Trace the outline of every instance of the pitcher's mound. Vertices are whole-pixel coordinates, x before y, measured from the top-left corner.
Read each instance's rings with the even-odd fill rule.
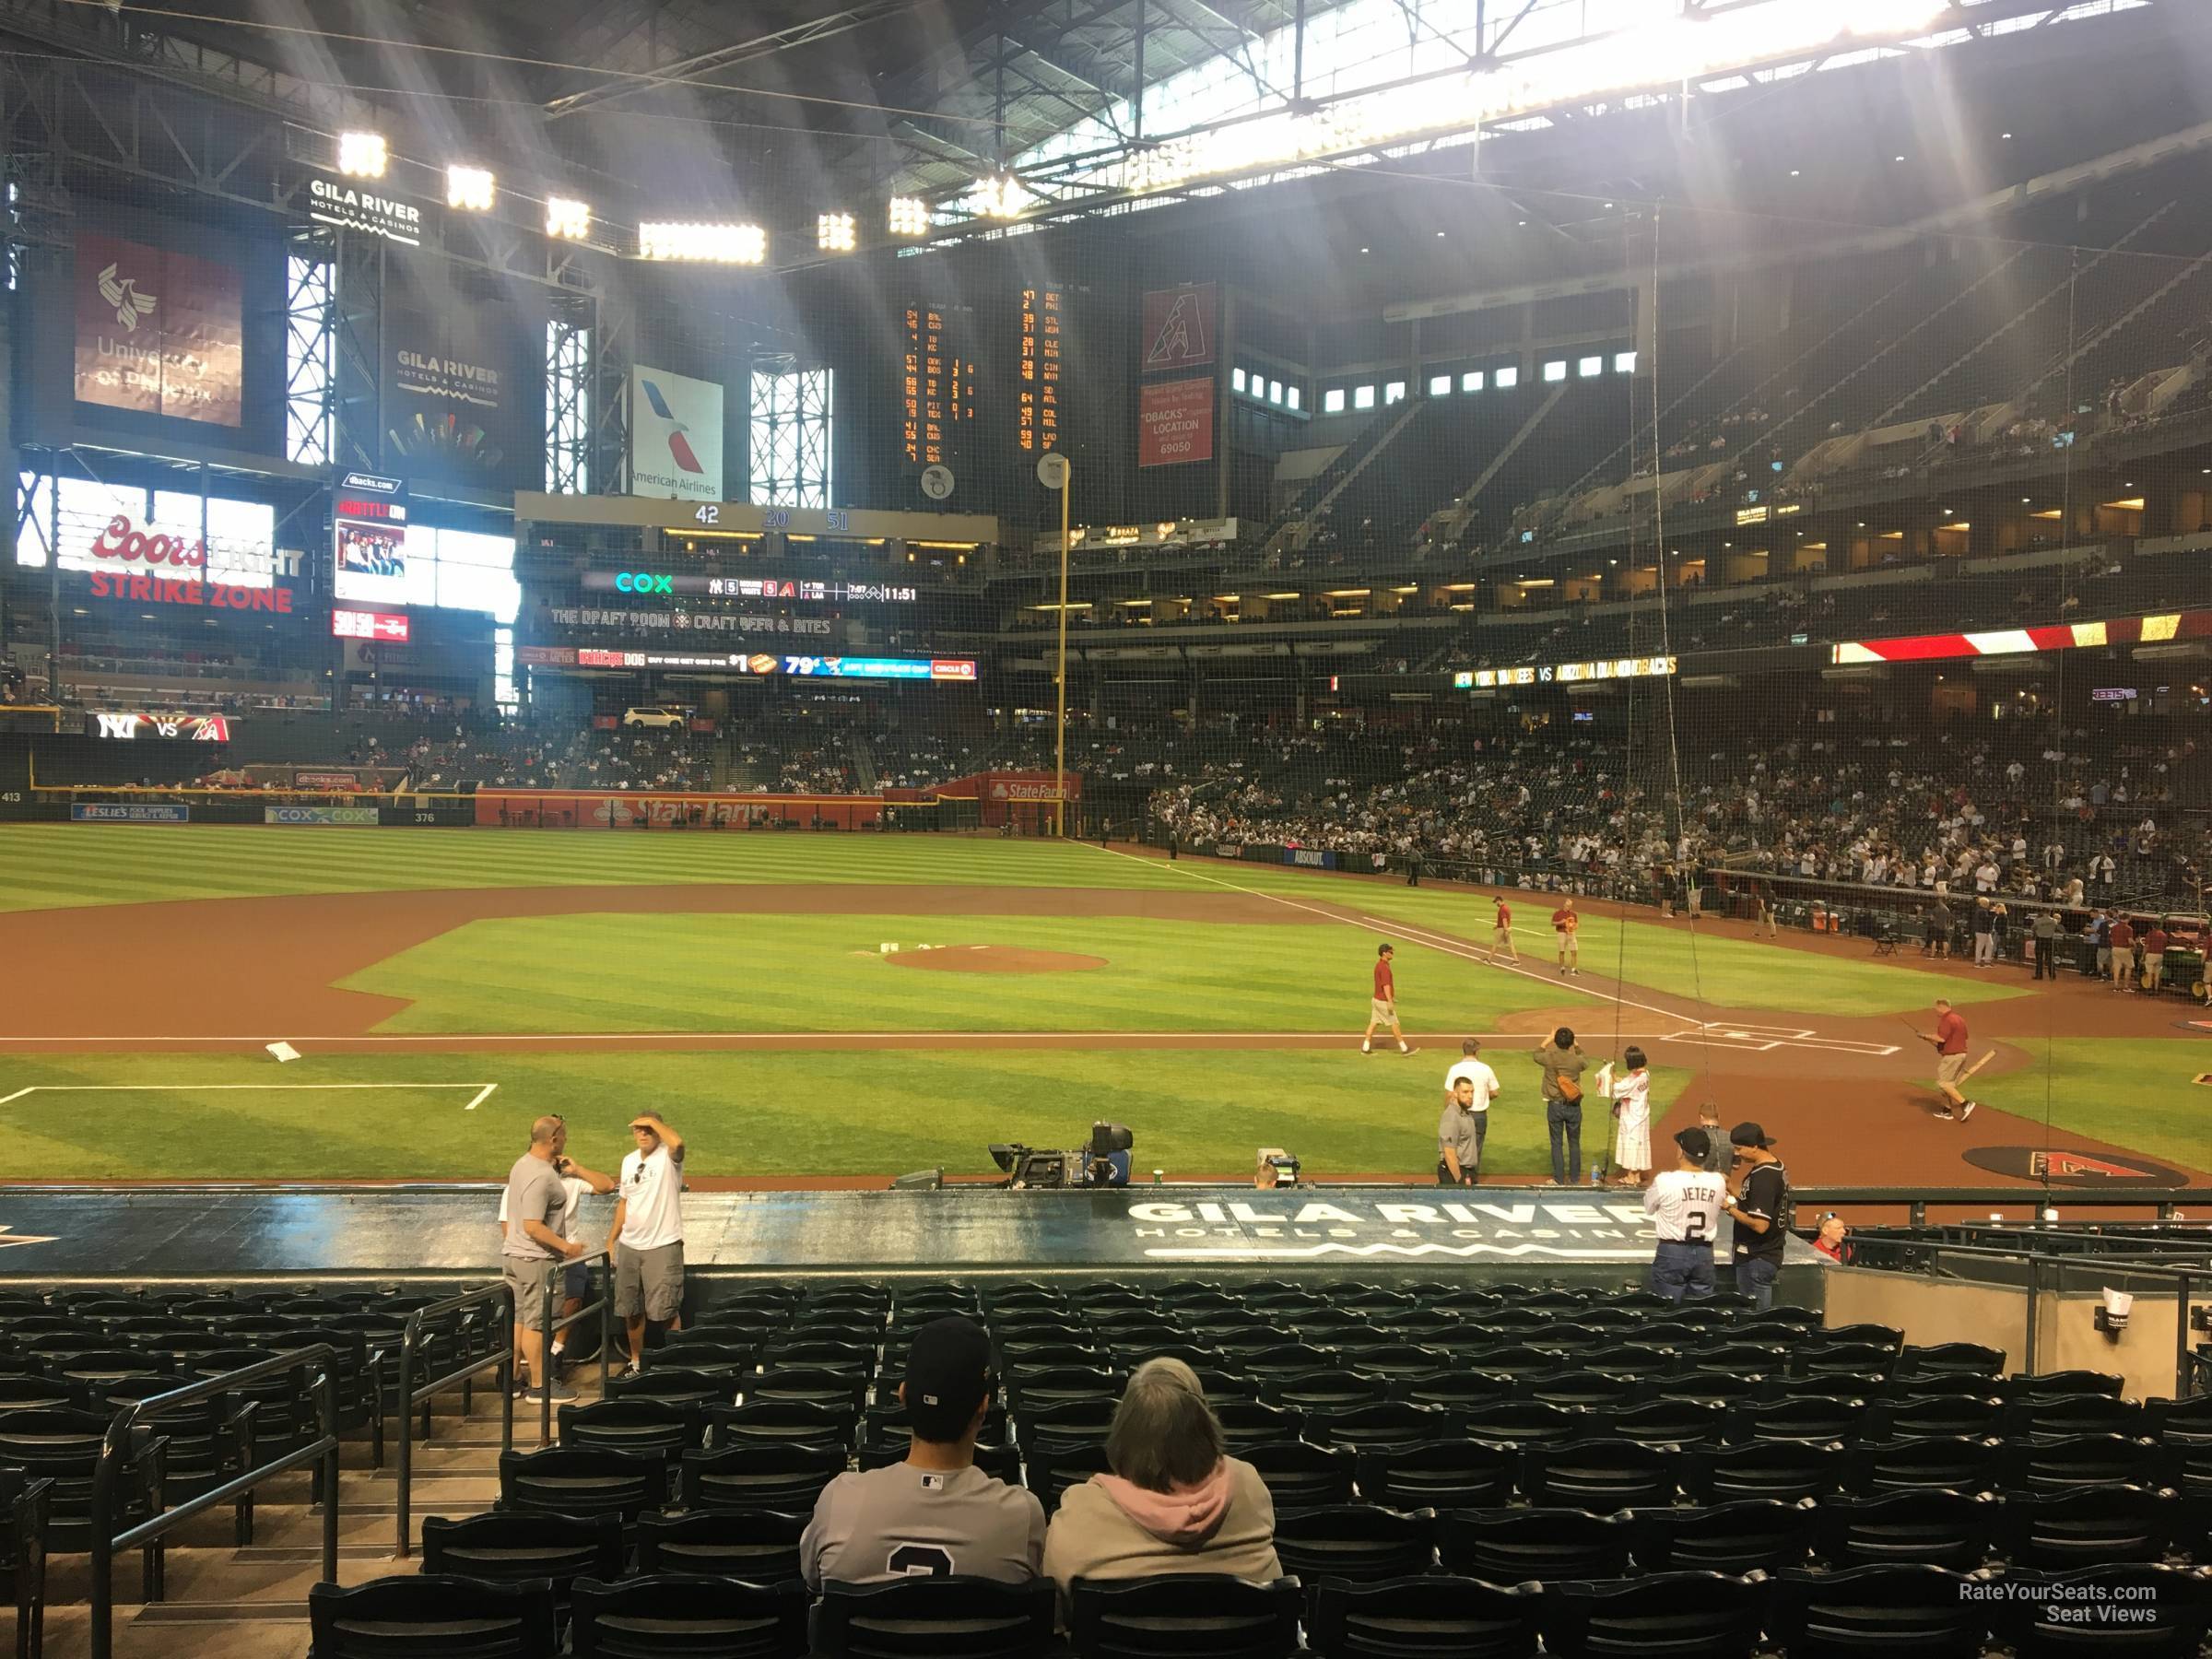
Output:
[[[945,971],[1025,974],[1095,970],[1108,965],[1105,959],[1082,954],[980,945],[900,950],[883,958],[892,965]]]

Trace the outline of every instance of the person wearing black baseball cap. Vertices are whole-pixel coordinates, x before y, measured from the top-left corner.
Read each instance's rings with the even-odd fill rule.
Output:
[[[1772,1305],[1773,1288],[1786,1246],[1790,1194],[1786,1171],[1782,1159],[1770,1149],[1773,1144],[1756,1121],[1735,1124],[1729,1134],[1735,1167],[1738,1173],[1726,1211],[1734,1225],[1732,1253],[1738,1292],[1752,1299],[1761,1312]]]
[[[1717,1237],[1719,1214],[1726,1197],[1724,1178],[1709,1171],[1710,1144],[1705,1129],[1688,1126],[1674,1135],[1678,1153],[1677,1169],[1660,1173],[1642,1193],[1643,1208],[1653,1217],[1657,1241],[1649,1283],[1653,1292],[1675,1301],[1712,1296],[1715,1283],[1713,1248]]]
[[[954,1314],[930,1322],[912,1334],[899,1394],[911,1426],[910,1450],[904,1462],[838,1477],[824,1488],[801,1539],[802,1573],[809,1587],[818,1591],[824,1583],[870,1583],[912,1576],[969,1575],[1014,1583],[1031,1583],[1041,1570],[1046,1528],[1041,1504],[1033,1494],[988,1476],[973,1465],[974,1450],[995,1392],[989,1336],[973,1320]]]

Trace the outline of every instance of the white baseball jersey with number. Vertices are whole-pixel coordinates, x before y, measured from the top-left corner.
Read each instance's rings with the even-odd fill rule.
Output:
[[[1711,1243],[1716,1238],[1718,1222],[1725,1201],[1725,1184],[1719,1176],[1700,1171],[1670,1171],[1658,1174],[1643,1193],[1643,1206],[1653,1216],[1660,1241]]]

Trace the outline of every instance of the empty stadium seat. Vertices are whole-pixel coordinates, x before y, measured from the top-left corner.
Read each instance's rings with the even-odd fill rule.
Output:
[[[1070,1641],[1078,1659],[1136,1659],[1148,1654],[1162,1659],[1288,1659],[1298,1649],[1302,1588],[1294,1577],[1265,1584],[1220,1575],[1189,1573],[1124,1583],[1077,1580],[1071,1589]]]
[[[499,1459],[500,1510],[576,1516],[618,1514],[626,1522],[634,1521],[643,1510],[664,1507],[670,1491],[669,1465],[662,1455],[587,1448],[549,1447],[535,1452],[504,1452]],[[688,1453],[684,1457],[687,1473],[693,1459],[703,1454]]]
[[[798,1659],[808,1651],[808,1596],[801,1583],[747,1583],[733,1579],[674,1575],[637,1577],[617,1583],[585,1578],[573,1586],[573,1659]]]
[[[1277,1511],[1274,1544],[1284,1572],[1310,1585],[1324,1580],[1347,1579],[1355,1582],[1425,1572],[1433,1563],[1437,1518],[1428,1510],[1400,1512],[1371,1503],[1342,1503],[1310,1509]]]
[[[1500,1584],[1533,1581],[1615,1579],[1627,1571],[1633,1538],[1634,1517],[1627,1511],[1603,1515],[1577,1510],[1492,1508],[1446,1512],[1439,1517],[1438,1547],[1444,1570]]]
[[[1053,1640],[1056,1595],[1051,1581],[1016,1586],[976,1578],[951,1576],[908,1579],[867,1585],[825,1584],[814,1623],[814,1652],[836,1659],[949,1659],[955,1655],[991,1655],[1017,1659],[1043,1653]]]
[[[1322,1659],[1531,1659],[1537,1653],[1542,1589],[1534,1583],[1505,1587],[1471,1578],[1424,1575],[1361,1584],[1328,1581],[1315,1587],[1307,1631],[1308,1648]]]
[[[1745,1659],[1759,1646],[1767,1603],[1763,1581],[1699,1571],[1664,1573],[1612,1583],[1548,1585],[1540,1614],[1546,1651],[1554,1654],[1605,1659]]]
[[[1828,1573],[1786,1571],[1772,1579],[1766,1631],[1794,1659],[1845,1659],[1852,1655],[1883,1655],[1892,1659],[1979,1659],[1998,1608],[1986,1574],[1964,1574],[1931,1565],[1867,1565]]]
[[[746,1445],[683,1454],[678,1465],[680,1502],[685,1509],[758,1509],[789,1512],[810,1511],[824,1487],[843,1471],[848,1457],[842,1449]]]
[[[571,1584],[580,1577],[614,1578],[622,1574],[625,1558],[621,1516],[608,1512],[585,1515],[548,1513],[491,1513],[459,1519],[427,1516],[421,1524],[422,1571],[510,1584],[546,1580],[552,1584],[557,1604],[566,1605]]]
[[[677,1515],[644,1513],[636,1528],[638,1570],[642,1574],[700,1574],[769,1584],[799,1578],[801,1571],[799,1542],[810,1516],[759,1510],[698,1510]]]
[[[1752,1500],[1688,1510],[1663,1507],[1636,1512],[1633,1555],[1636,1565],[1644,1571],[1701,1571],[1732,1575],[1804,1566],[1812,1553],[1821,1507],[1809,1499],[1788,1502],[1776,1500]]]
[[[424,1574],[382,1578],[351,1588],[319,1583],[308,1593],[312,1659],[554,1659],[559,1651],[557,1608],[549,1583],[497,1584],[473,1579]]]

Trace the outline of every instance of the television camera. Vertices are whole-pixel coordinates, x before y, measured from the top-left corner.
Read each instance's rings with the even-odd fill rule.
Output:
[[[1009,1177],[1004,1184],[1010,1189],[1032,1189],[1126,1186],[1129,1179],[1133,1133],[1125,1124],[1094,1122],[1088,1147],[1066,1149],[1037,1149],[1019,1143],[993,1143],[987,1147],[996,1166]]]

